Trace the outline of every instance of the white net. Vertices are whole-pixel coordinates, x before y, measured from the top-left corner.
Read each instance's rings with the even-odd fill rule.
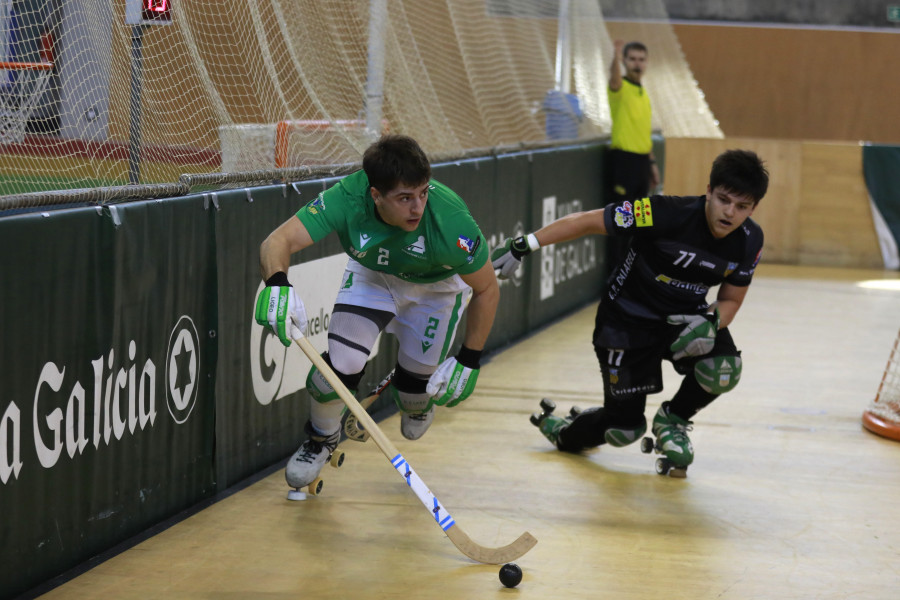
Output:
[[[573,134],[581,138],[607,135],[610,127],[605,90],[614,36],[642,40],[650,47],[651,68],[645,81],[653,101],[657,127],[667,136],[722,137],[692,76],[665,16],[662,0],[626,3],[629,13],[613,22],[604,19],[603,7],[611,3],[592,0],[169,0],[81,0],[2,0],[0,41],[7,61],[51,64],[44,89],[16,90],[17,102],[29,110],[19,112],[20,131],[14,140],[0,139],[0,196],[45,190],[176,182],[181,174],[225,172],[354,162],[372,139],[385,130],[414,136],[431,156],[452,157],[483,149],[545,141],[550,136],[546,97],[562,86],[580,101],[585,116]],[[127,25],[125,7],[142,1],[171,9],[171,24]]]
[[[873,432],[895,439],[900,440],[900,332],[893,347],[875,398],[870,404],[864,413],[863,418],[864,425]]]

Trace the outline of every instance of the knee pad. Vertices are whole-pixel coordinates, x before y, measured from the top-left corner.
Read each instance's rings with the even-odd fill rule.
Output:
[[[729,355],[711,357],[700,360],[694,366],[694,375],[697,382],[706,392],[718,395],[730,391],[739,383],[742,369],[742,360],[740,356]]]
[[[642,423],[631,427],[617,426],[610,426],[604,433],[604,440],[610,445],[614,447],[624,447],[641,439],[647,430],[647,423],[645,418],[642,418]]]
[[[306,387],[313,399],[320,403],[327,403],[339,399],[339,395],[328,382],[315,365],[313,365],[308,374],[306,382]],[[354,392],[358,386],[359,382],[363,375],[364,370],[352,375],[346,375],[337,371],[332,368],[335,374],[348,389]],[[326,352],[321,355],[330,368],[331,362],[328,353]]]
[[[430,409],[433,403],[426,390],[428,380],[421,377],[404,369],[398,364],[387,390],[401,412],[424,412]]]

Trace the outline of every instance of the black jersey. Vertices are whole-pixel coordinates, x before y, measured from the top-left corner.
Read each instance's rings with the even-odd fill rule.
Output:
[[[602,300],[598,315],[606,323],[623,328],[640,327],[653,328],[663,324],[668,315],[703,313],[708,308],[707,295],[710,288],[724,282],[737,286],[748,286],[760,257],[763,244],[763,233],[758,224],[748,218],[741,226],[724,238],[716,239],[709,230],[705,213],[705,197],[654,196],[638,200],[613,203],[605,207],[604,218],[607,231],[612,236],[631,236],[628,252],[611,274],[606,295]]]

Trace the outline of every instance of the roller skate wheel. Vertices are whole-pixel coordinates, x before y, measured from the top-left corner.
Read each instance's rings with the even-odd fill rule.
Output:
[[[536,413],[533,413],[530,417],[530,421],[534,426],[539,427],[541,422],[544,416]]]
[[[656,472],[661,475],[666,475],[669,471],[671,466],[668,460],[663,458],[659,458],[656,462]]]
[[[341,450],[336,450],[330,458],[330,463],[332,467],[337,468],[341,467],[344,462],[345,458],[345,453]]]
[[[551,413],[555,410],[556,406],[555,402],[547,398],[543,398],[540,402],[540,406],[542,410],[546,413]]]
[[[307,499],[307,494],[299,489],[290,489],[287,494],[287,499],[293,501],[301,501]]]
[[[316,496],[320,494],[324,486],[324,481],[319,478],[312,481],[308,486],[308,495],[312,496]]]
[[[570,408],[569,415],[571,418],[575,418],[579,416],[581,414],[582,410],[579,406],[574,406]]]
[[[648,454],[652,452],[654,447],[654,442],[652,438],[648,437],[644,437],[641,441],[640,449],[642,453]]]

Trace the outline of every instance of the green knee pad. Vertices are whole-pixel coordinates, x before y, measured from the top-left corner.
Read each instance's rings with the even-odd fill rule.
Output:
[[[730,391],[739,383],[742,369],[742,361],[740,356],[717,356],[704,359],[697,362],[694,367],[694,374],[697,381],[704,390],[713,394],[720,394]]]
[[[612,427],[605,431],[604,436],[605,442],[614,447],[623,447],[629,445],[642,438],[647,430],[646,420],[641,426],[632,428]]]
[[[328,403],[340,399],[339,395],[327,381],[314,364],[307,375],[306,386],[307,390],[315,401],[322,404]],[[352,394],[356,390],[350,390]]]

